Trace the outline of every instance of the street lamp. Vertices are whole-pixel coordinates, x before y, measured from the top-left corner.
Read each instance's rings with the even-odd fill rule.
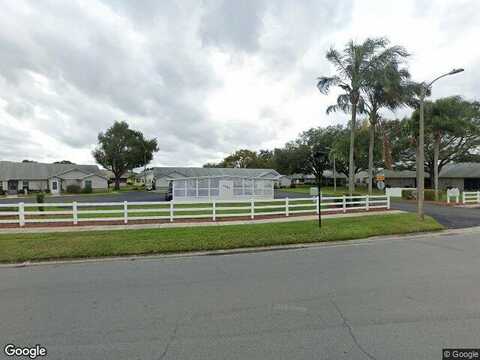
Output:
[[[417,168],[417,216],[419,220],[424,221],[424,101],[428,91],[432,87],[433,83],[442,78],[447,76],[456,74],[464,71],[464,69],[460,68],[459,69],[455,69],[445,74],[439,76],[430,82],[421,84],[420,101],[420,110],[419,133],[418,151]]]
[[[323,175],[324,171],[328,165],[329,161],[329,152],[331,149],[323,146],[319,144],[313,147],[311,155],[312,159],[311,160],[312,164],[311,164],[316,176],[318,197],[318,224],[321,229],[321,182]]]

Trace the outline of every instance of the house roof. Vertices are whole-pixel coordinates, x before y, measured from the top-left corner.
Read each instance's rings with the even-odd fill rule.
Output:
[[[77,169],[87,174],[97,173],[99,170],[98,166],[94,165],[57,164],[35,163],[25,163],[5,161],[0,161],[0,180],[45,180],[55,175],[64,173],[74,169]]]
[[[281,175],[276,171],[272,169],[261,169],[239,168],[210,168],[188,167],[155,167],[151,170],[157,179],[163,177],[181,178],[212,177],[226,176],[255,178],[264,177],[270,174],[272,178],[277,178]]]
[[[455,164],[448,164],[444,166],[440,172],[439,177],[444,178],[480,178],[480,163],[459,163]]]
[[[307,174],[297,173],[298,174],[293,174],[289,176],[292,180],[307,179],[315,179],[315,175],[311,174]],[[333,178],[333,170],[324,170],[322,175],[326,178]],[[336,172],[336,178],[342,179],[347,178],[344,174]]]
[[[386,179],[399,178],[416,178],[416,173],[415,171],[407,170],[390,170],[386,169],[382,171],[377,175],[384,175]],[[428,177],[428,174],[425,174],[426,177]]]

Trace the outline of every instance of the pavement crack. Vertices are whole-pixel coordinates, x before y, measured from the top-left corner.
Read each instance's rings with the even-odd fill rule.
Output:
[[[352,326],[351,326],[346,318],[338,305],[335,301],[335,300],[331,298],[330,300],[332,304],[335,308],[337,312],[342,320],[343,324],[347,329],[353,341],[359,350],[367,357],[372,360],[376,360],[376,358],[367,351],[360,343],[354,333],[353,330]]]
[[[177,320],[174,328],[162,353],[159,358],[159,360],[163,360],[166,356],[168,352],[171,345],[175,339],[176,337],[179,326],[180,321],[178,320]]]

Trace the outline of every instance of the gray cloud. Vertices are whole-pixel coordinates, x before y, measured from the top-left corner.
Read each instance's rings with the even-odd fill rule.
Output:
[[[127,120],[132,126],[159,140],[161,150],[154,160],[156,164],[194,165],[221,158],[224,154],[243,147],[258,148],[284,138],[286,133],[294,137],[299,129],[298,123],[314,124],[317,105],[304,109],[312,95],[318,96],[318,108],[324,107],[329,100],[318,95],[314,86],[315,77],[333,71],[324,59],[326,49],[344,38],[345,31],[355,38],[354,29],[349,29],[355,4],[353,0],[328,1],[250,0],[160,1],[94,0],[87,3],[74,1],[59,4],[56,0],[4,2],[0,16],[0,111],[6,117],[0,135],[0,159],[34,158],[42,160],[58,157],[53,148],[44,142],[53,141],[65,151],[57,158],[77,157],[78,161],[92,162],[90,152],[96,141],[98,132],[104,130],[116,120]],[[256,92],[255,80],[265,90],[258,104],[248,104],[239,93],[222,103],[215,103],[210,96],[230,85],[226,71],[253,71],[253,87],[243,91]],[[447,27],[459,27],[469,13],[458,8],[453,12],[442,9],[441,25]],[[471,76],[469,81],[458,85],[458,89],[474,93],[478,86]],[[419,16],[432,16],[434,9],[426,5],[414,11]],[[235,67],[218,67],[218,56],[225,56]],[[281,99],[271,98],[278,88],[288,89]],[[213,109],[218,107],[231,108],[231,112],[220,116]],[[298,110],[286,109],[281,102],[297,102]],[[244,108],[249,109],[244,118],[236,113]],[[470,30],[477,25],[473,22],[467,22]]]

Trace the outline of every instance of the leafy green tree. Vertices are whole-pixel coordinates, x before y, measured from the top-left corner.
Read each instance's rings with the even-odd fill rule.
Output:
[[[327,114],[333,111],[341,111],[351,114],[350,129],[349,160],[349,192],[353,195],[355,184],[355,167],[354,160],[356,121],[357,113],[362,113],[364,110],[364,102],[362,97],[361,90],[366,84],[369,78],[369,75],[377,60],[378,51],[385,48],[388,42],[385,38],[381,38],[373,39],[369,38],[359,45],[350,40],[341,53],[333,48],[327,52],[326,58],[336,67],[336,74],[332,76],[327,76],[319,77],[317,86],[321,93],[328,94],[331,87],[336,86],[340,88],[343,92],[337,98],[336,104],[327,108]]]
[[[366,80],[362,89],[361,88],[364,101],[365,111],[368,115],[369,121],[368,178],[368,192],[372,195],[373,176],[375,133],[376,129],[381,118],[379,112],[384,108],[392,110],[405,105],[410,97],[411,87],[409,80],[410,75],[408,71],[400,66],[408,54],[404,48],[399,46],[393,46],[385,49],[377,56],[370,71],[366,75]]]
[[[157,139],[151,139],[147,140],[141,132],[130,129],[128,123],[123,122],[115,122],[105,133],[101,132],[98,136],[98,143],[97,148],[93,151],[93,155],[96,161],[106,169],[111,170],[115,177],[115,188],[117,191],[120,187],[120,177],[127,171],[142,166],[146,166],[153,158],[153,154],[158,151]]]
[[[426,151],[425,164],[426,170],[433,181],[433,185],[436,192],[436,199],[438,199],[438,183],[439,173],[444,166],[451,162],[460,162],[462,159],[475,157],[478,151],[480,144],[480,103],[467,101],[458,96],[453,96],[436,100],[435,102],[427,101],[424,108],[426,132]],[[412,124],[416,129],[419,119],[419,111],[417,110],[412,115]]]

